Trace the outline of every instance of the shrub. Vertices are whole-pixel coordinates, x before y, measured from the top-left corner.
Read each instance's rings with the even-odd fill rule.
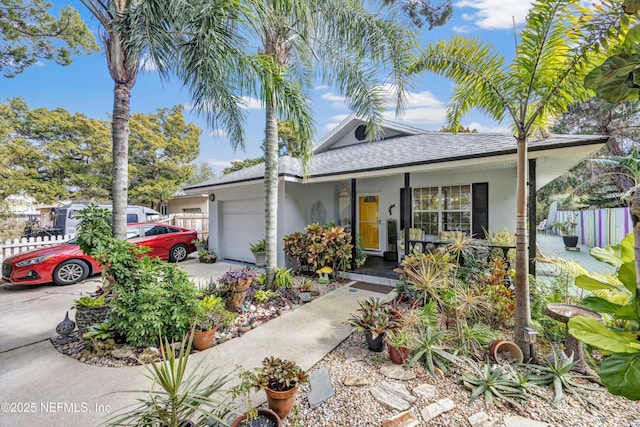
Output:
[[[352,257],[352,253],[351,234],[344,231],[344,227],[324,227],[318,224],[313,224],[305,227],[305,235],[299,232],[293,233],[284,237],[285,247],[285,254],[296,260],[302,269],[314,271],[325,266],[331,266],[334,271],[345,271]]]

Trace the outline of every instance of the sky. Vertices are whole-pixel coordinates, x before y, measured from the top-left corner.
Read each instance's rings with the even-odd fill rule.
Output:
[[[42,61],[10,80],[0,75],[0,103],[14,97],[22,97],[31,108],[64,108],[73,113],[78,112],[97,119],[107,119],[113,107],[113,81],[108,72],[104,52],[90,56],[75,56],[71,65],[64,67],[48,61]],[[157,108],[168,108],[178,104],[185,105],[185,118],[202,129],[200,154],[197,161],[209,163],[218,175],[231,161],[262,156],[261,146],[264,135],[265,110],[258,100],[247,98],[246,115],[246,151],[232,149],[228,139],[220,129],[210,129],[204,120],[189,109],[191,102],[188,91],[177,80],[161,81],[154,69],[147,69],[140,74],[132,91],[131,113],[155,113]],[[522,24],[530,7],[530,0],[454,0],[454,15],[447,25],[430,31],[426,28],[420,29],[418,40],[422,45],[458,34],[462,34],[490,42],[510,60],[515,48],[513,26]],[[428,73],[414,77],[406,111],[402,117],[396,117],[391,99],[385,118],[428,130],[438,130],[446,125],[445,113],[452,87],[449,80]],[[326,86],[320,84],[312,90],[311,106],[316,123],[316,142],[320,139],[350,113],[342,98]],[[472,111],[463,120],[464,125],[482,132],[509,132],[508,122],[497,123],[478,112]],[[78,10],[93,33],[97,37],[99,24],[79,1],[64,2],[52,1],[54,12],[67,3]]]

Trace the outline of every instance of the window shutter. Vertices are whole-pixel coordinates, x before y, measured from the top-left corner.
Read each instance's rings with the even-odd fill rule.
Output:
[[[473,237],[485,239],[485,235],[484,230],[489,230],[489,202],[488,183],[474,183],[472,186],[472,229]]]

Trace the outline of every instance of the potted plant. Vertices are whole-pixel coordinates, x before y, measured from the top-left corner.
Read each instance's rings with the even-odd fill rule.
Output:
[[[199,251],[206,249],[208,249],[208,236],[207,238],[203,237],[198,237],[198,238],[191,241],[191,242],[196,248]]]
[[[312,285],[312,281],[309,279],[305,278],[299,286],[298,289],[298,295],[301,302],[309,302],[311,299]]]
[[[214,295],[206,295],[201,301],[200,308],[195,325],[193,335],[193,346],[198,350],[205,350],[211,347],[215,338],[216,327],[221,324],[226,311],[224,302],[221,297]]]
[[[397,364],[403,364],[409,359],[409,351],[413,346],[415,338],[412,333],[405,328],[396,329],[388,331],[385,338],[389,355],[391,361]]]
[[[272,357],[268,357],[262,360],[262,367],[257,369],[255,374],[252,379],[252,385],[255,390],[265,390],[267,397],[268,406],[281,418],[285,418],[291,410],[295,399],[295,395],[298,389],[298,385],[308,382],[308,377],[305,371],[300,368],[295,362]]]
[[[247,290],[253,281],[257,280],[257,275],[255,270],[246,267],[239,270],[231,270],[225,273],[218,281],[221,290],[227,294],[227,301],[226,306],[228,310],[235,312],[239,310],[245,298]]]
[[[105,296],[92,297],[90,296],[87,296],[74,300],[74,304],[71,308],[76,310],[75,320],[79,331],[82,333],[86,332],[90,329],[92,325],[106,323],[111,319],[111,308],[108,304]]]
[[[573,248],[577,247],[578,240],[578,236],[576,234],[576,228],[577,224],[574,218],[572,217],[561,222],[557,222],[553,225],[558,228],[562,234],[564,244],[566,248]]]
[[[349,324],[357,330],[364,332],[365,337],[368,346],[371,351],[380,352],[384,349],[384,339],[385,333],[389,330],[397,328],[399,325],[396,319],[392,316],[389,306],[382,303],[380,298],[372,298],[358,301],[359,307],[349,320]]]
[[[231,388],[228,392],[234,400],[242,396],[246,401],[248,409],[245,413],[239,416],[231,425],[231,427],[281,427],[282,423],[280,417],[272,410],[264,408],[255,408],[249,396],[252,389],[255,376],[253,372],[246,370],[242,370],[237,374],[240,379],[240,383]]]
[[[199,261],[205,263],[214,263],[217,261],[217,257],[215,253],[212,249],[200,249],[198,252]]]
[[[262,239],[255,243],[250,245],[250,249],[254,256],[255,260],[256,267],[261,267],[265,266],[266,262],[266,240]]]

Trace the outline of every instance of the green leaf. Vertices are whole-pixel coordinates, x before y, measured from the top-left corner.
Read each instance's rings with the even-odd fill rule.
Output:
[[[602,282],[598,280],[588,276],[581,275],[581,276],[576,277],[575,282],[576,286],[589,291],[609,289],[610,290],[616,290],[617,288],[616,286],[608,283]]]
[[[595,296],[590,296],[585,298],[581,301],[581,305],[597,312],[602,313],[613,314],[620,310],[623,306],[606,300],[606,299]]]
[[[599,374],[603,383],[611,393],[624,396],[632,400],[640,400],[640,352],[638,353],[614,354],[604,359],[600,369]]]
[[[604,248],[595,247],[590,250],[591,256],[599,261],[618,267],[618,266],[622,265],[621,254],[622,256],[620,245],[611,245]]]
[[[580,315],[569,320],[568,325],[569,329],[569,333],[579,340],[599,349],[619,353],[640,353],[640,343],[636,340],[609,329],[593,318],[587,318]]]
[[[621,319],[634,320],[640,320],[632,303],[631,305],[627,305],[622,307],[617,311],[613,313],[615,318]]]
[[[617,272],[617,277],[629,291],[633,294],[636,289],[636,277],[635,264],[634,260],[629,262],[626,262],[620,266]]]

